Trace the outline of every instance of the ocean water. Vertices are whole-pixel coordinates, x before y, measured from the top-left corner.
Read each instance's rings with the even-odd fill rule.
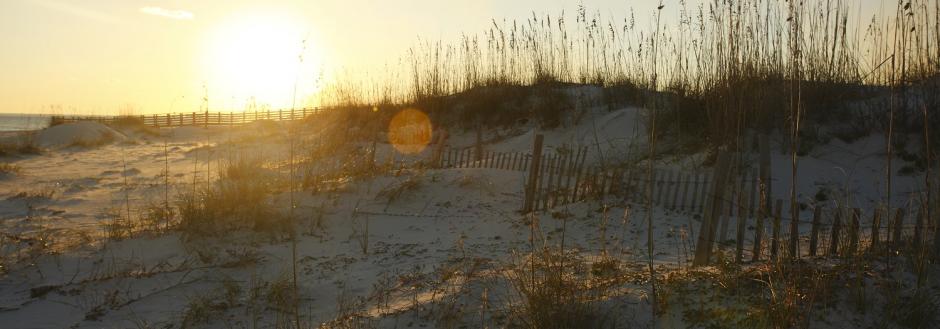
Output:
[[[34,114],[16,114],[0,113],[0,132],[13,131],[35,130],[44,128],[48,126],[50,118],[50,115]]]

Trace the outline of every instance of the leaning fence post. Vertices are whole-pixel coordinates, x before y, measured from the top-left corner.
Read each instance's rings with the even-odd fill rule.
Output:
[[[581,148],[585,150],[581,154],[581,160],[578,162],[576,162],[575,173],[575,182],[571,198],[571,202],[575,202],[579,201],[578,196],[579,195],[578,191],[581,184],[582,173],[584,169],[584,162],[586,159],[587,148]]]
[[[714,181],[715,183],[710,196],[710,201],[707,206],[706,214],[703,218],[698,239],[698,243],[696,244],[695,257],[693,261],[693,266],[704,266],[709,264],[712,251],[714,244],[718,218],[720,214],[722,201],[721,196],[724,195],[724,187],[730,162],[726,153],[722,152],[718,157],[715,169]]]
[[[547,162],[546,170],[547,172],[546,178],[547,178],[546,188],[546,192],[544,200],[542,200],[543,205],[543,209],[549,209],[555,205],[551,202],[554,186],[554,177],[556,169],[557,156],[550,156]]]
[[[817,204],[815,207],[813,215],[811,233],[810,239],[809,254],[811,256],[816,256],[818,244],[818,236],[819,232],[820,218],[822,206]]]
[[[544,195],[544,184],[545,176],[547,173],[548,161],[549,157],[544,154],[542,154],[539,160],[540,165],[539,170],[537,175],[537,181],[535,187],[536,192],[534,202],[534,206],[533,210],[537,211],[545,208],[541,208],[541,201]]]
[[[533,148],[533,160],[532,165],[529,171],[529,175],[526,190],[526,196],[523,208],[523,213],[527,213],[531,212],[535,201],[533,199],[536,192],[535,190],[539,171],[539,160],[541,157],[542,151],[543,135],[537,134],[534,141]]]
[[[447,134],[445,130],[440,130],[440,132],[438,135],[437,143],[435,146],[433,153],[432,164],[438,168],[443,168],[443,154],[446,142]],[[374,139],[373,144],[373,152],[374,154],[375,141]]]
[[[841,230],[841,215],[843,211],[841,207],[838,207],[835,212],[833,221],[830,240],[829,253],[831,255],[837,255],[839,247]]]

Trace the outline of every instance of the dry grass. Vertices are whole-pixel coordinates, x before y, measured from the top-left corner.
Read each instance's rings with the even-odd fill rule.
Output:
[[[682,312],[682,317],[689,325],[705,327],[722,326],[758,328],[779,328],[812,327],[818,321],[836,321],[830,317],[831,312],[874,317],[880,327],[928,328],[940,313],[940,301],[925,290],[898,281],[895,275],[910,275],[911,268],[890,268],[881,263],[861,260],[842,264],[802,261],[798,262],[741,266],[733,263],[729,258],[721,258],[715,267],[667,272],[664,276],[659,297],[663,312]],[[846,314],[843,318],[854,317]]]
[[[411,193],[413,193],[421,188],[423,184],[423,173],[414,173],[403,180],[390,184],[377,193],[377,197],[386,199],[386,203],[390,204],[406,196]]]
[[[180,194],[176,203],[176,212],[179,219],[178,227],[188,236],[192,237],[217,235],[234,230],[249,228],[256,231],[273,232],[283,232],[289,229],[287,217],[276,208],[271,197],[275,190],[276,182],[269,175],[261,160],[239,157],[228,162],[223,170],[218,181],[211,183],[197,183],[191,191]]]
[[[85,149],[95,148],[103,146],[110,144],[115,141],[116,137],[112,133],[108,132],[100,136],[100,138],[89,140],[90,139],[77,138],[69,142],[65,147],[74,148],[87,148]]]
[[[10,176],[18,174],[22,171],[21,167],[17,165],[9,163],[0,163],[0,177]]]
[[[731,145],[736,149],[745,148],[741,140],[755,131],[791,135],[799,139],[806,130],[831,123],[838,130],[869,133],[887,130],[887,104],[898,109],[895,131],[917,133],[925,123],[939,123],[938,115],[922,120],[916,115],[921,105],[936,106],[940,101],[934,94],[940,80],[940,5],[927,0],[905,0],[875,17],[857,17],[857,4],[841,0],[796,3],[767,1],[707,1],[704,6],[690,8],[685,2],[667,3],[665,8],[649,13],[639,11],[621,19],[582,7],[567,15],[537,15],[519,20],[494,20],[490,28],[480,33],[467,33],[458,42],[426,41],[412,47],[401,64],[365,80],[355,76],[341,76],[324,88],[320,102],[344,111],[328,111],[352,127],[370,127],[383,124],[396,110],[410,106],[428,112],[439,124],[472,127],[482,123],[490,126],[534,119],[549,128],[562,124],[576,99],[563,89],[573,84],[598,86],[605,106],[641,105],[657,110],[658,134],[676,139],[688,151]],[[633,16],[661,13],[679,18],[656,26],[637,26]],[[915,95],[917,100],[907,101],[900,93]],[[931,138],[940,141],[940,134],[932,131]],[[859,110],[860,105],[878,110]],[[374,114],[367,109],[382,109]]]
[[[15,141],[0,142],[0,156],[27,155],[36,155],[42,153],[42,149],[36,145],[32,135],[28,134],[25,134]]]
[[[523,262],[516,264],[512,270],[508,272],[507,278],[518,300],[510,308],[510,321],[516,326],[527,328],[603,328],[610,325],[608,314],[603,313],[596,303],[603,296],[604,287],[593,283],[589,278],[589,270],[583,260],[577,255],[545,249],[532,255]]]

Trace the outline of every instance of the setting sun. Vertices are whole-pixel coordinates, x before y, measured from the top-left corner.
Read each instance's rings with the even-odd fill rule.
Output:
[[[316,61],[316,46],[309,38],[309,34],[303,25],[287,14],[250,14],[248,15],[234,15],[211,32],[206,47],[203,67],[208,70],[206,77],[207,88],[218,94],[229,95],[238,103],[251,97],[276,106],[290,106],[296,80],[302,71],[301,54],[304,61]]]
[[[196,0],[0,0],[0,255],[0,328],[281,328],[285,329],[500,328],[535,329],[653,328],[940,328],[940,0],[651,0],[407,0]]]

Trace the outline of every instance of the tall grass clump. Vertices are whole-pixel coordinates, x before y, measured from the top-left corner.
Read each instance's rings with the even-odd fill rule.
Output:
[[[235,230],[245,229],[274,232],[283,231],[289,227],[285,216],[275,209],[271,196],[274,191],[273,174],[264,166],[261,160],[241,155],[225,163],[220,170],[218,180],[206,185],[193,186],[192,192],[181,193],[177,201],[180,230],[191,236],[211,236]]]
[[[608,318],[599,305],[601,288],[594,285],[584,274],[589,272],[587,266],[579,256],[564,251],[545,248],[532,254],[523,261],[515,265],[506,276],[514,293],[510,302],[509,316],[514,326],[525,328],[602,328],[610,325]]]
[[[917,97],[896,97],[898,130],[910,132],[924,124],[915,116],[923,103],[934,107],[938,103],[929,86],[938,86],[940,43],[940,10],[934,1],[904,0],[897,2],[897,10],[862,18],[856,4],[842,0],[799,2],[761,0],[705,1],[690,6],[685,0],[656,9],[669,19],[646,26],[635,18],[655,13],[633,13],[621,20],[580,6],[575,12],[558,15],[536,14],[520,20],[493,20],[490,29],[462,35],[452,42],[421,39],[395,64],[386,65],[382,71],[366,74],[344,71],[318,95],[317,101],[328,108],[377,108],[416,107],[430,114],[435,123],[474,127],[486,120],[513,124],[522,118],[538,118],[549,129],[565,122],[553,118],[573,110],[574,106],[548,106],[572,101],[570,93],[558,92],[575,84],[599,87],[609,108],[626,105],[657,106],[658,134],[673,136],[688,148],[730,146],[735,150],[745,149],[747,137],[755,133],[780,134],[784,149],[795,134],[796,138],[825,124],[834,124],[837,129],[868,133],[887,129],[885,111],[865,110],[873,120],[860,120],[859,102],[876,110],[879,102],[889,103],[886,91]],[[800,108],[801,118],[799,128],[793,118],[794,108]],[[364,115],[359,120],[384,120],[382,115]]]

